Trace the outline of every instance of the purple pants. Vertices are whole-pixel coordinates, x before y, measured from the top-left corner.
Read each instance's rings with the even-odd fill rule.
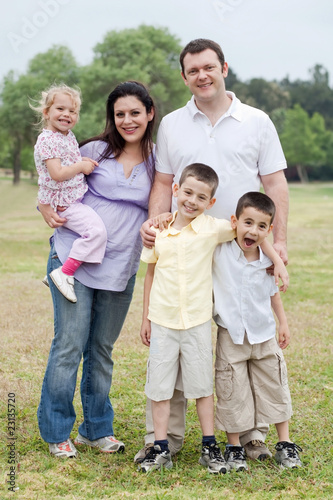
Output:
[[[80,261],[92,263],[101,263],[104,257],[107,239],[107,234],[106,229],[102,220],[96,212],[90,207],[84,204],[78,202],[71,205],[63,212],[58,212],[58,216],[68,219],[64,226],[81,236],[74,241],[70,252],[69,257]]]

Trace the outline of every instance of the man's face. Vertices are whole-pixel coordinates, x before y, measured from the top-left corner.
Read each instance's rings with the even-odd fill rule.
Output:
[[[187,53],[183,60],[184,72],[182,75],[185,85],[187,85],[194,96],[197,102],[208,102],[218,98],[218,96],[225,93],[225,86],[224,79],[228,73],[228,66],[225,62],[223,69],[216,53],[212,49],[207,49],[201,52],[193,54]]]

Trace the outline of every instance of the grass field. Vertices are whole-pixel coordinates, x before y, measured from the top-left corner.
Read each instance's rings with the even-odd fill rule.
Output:
[[[143,269],[139,271],[135,294],[123,331],[114,351],[115,369],[111,395],[115,413],[115,435],[126,443],[125,454],[108,455],[92,450],[82,451],[76,460],[60,460],[49,455],[47,446],[40,438],[36,418],[42,380],[53,335],[52,303],[48,289],[41,282],[45,270],[51,231],[43,222],[35,207],[36,187],[27,181],[14,188],[9,180],[0,180],[0,308],[1,473],[0,499],[17,498],[29,500],[63,499],[67,500],[123,498],[188,499],[214,499],[219,498],[240,499],[333,498],[332,437],[332,402],[333,376],[332,359],[333,223],[333,184],[290,185],[291,204],[289,226],[289,271],[292,284],[283,298],[291,329],[292,341],[285,354],[287,361],[294,413],[291,423],[291,436],[303,449],[301,456],[304,466],[301,470],[281,471],[273,460],[263,463],[249,462],[249,472],[213,477],[198,465],[201,438],[193,401],[189,405],[185,445],[175,459],[173,470],[147,475],[138,473],[132,459],[142,445],[145,431],[145,363],[149,351],[139,341]],[[8,429],[13,430],[13,420],[7,417],[8,394],[15,394],[15,423],[14,440],[8,439]],[[82,415],[78,391],[75,396],[77,421],[72,434],[74,438]],[[273,426],[266,440],[272,452],[277,439]],[[15,473],[15,486],[20,488],[14,493],[8,491],[10,472]],[[11,471],[9,461],[12,456],[18,461]],[[218,433],[218,440],[225,442],[224,433]]]

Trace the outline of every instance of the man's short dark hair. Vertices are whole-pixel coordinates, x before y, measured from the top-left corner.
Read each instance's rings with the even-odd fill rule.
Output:
[[[184,169],[179,180],[179,186],[181,186],[184,181],[189,177],[193,177],[199,181],[206,183],[211,189],[211,198],[213,198],[217,189],[219,183],[219,179],[217,173],[212,168],[205,164],[199,163],[193,163],[184,168]]]
[[[265,194],[260,192],[248,192],[243,195],[239,200],[237,206],[235,215],[238,220],[245,208],[250,207],[254,208],[259,211],[271,217],[271,223],[272,223],[275,215],[276,209],[275,205],[272,199]]]
[[[224,55],[220,45],[212,40],[208,39],[199,38],[191,41],[185,46],[180,55],[180,63],[182,71],[185,77],[184,64],[184,58],[188,53],[192,54],[199,53],[205,50],[210,49],[216,53],[219,60],[223,69],[225,61]]]

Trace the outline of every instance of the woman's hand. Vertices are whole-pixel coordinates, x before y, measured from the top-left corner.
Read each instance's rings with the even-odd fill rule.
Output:
[[[68,220],[65,218],[63,218],[58,215],[49,204],[40,204],[39,203],[38,208],[44,219],[47,224],[52,228],[62,227],[61,226]],[[59,211],[63,210],[62,207],[58,207]]]

